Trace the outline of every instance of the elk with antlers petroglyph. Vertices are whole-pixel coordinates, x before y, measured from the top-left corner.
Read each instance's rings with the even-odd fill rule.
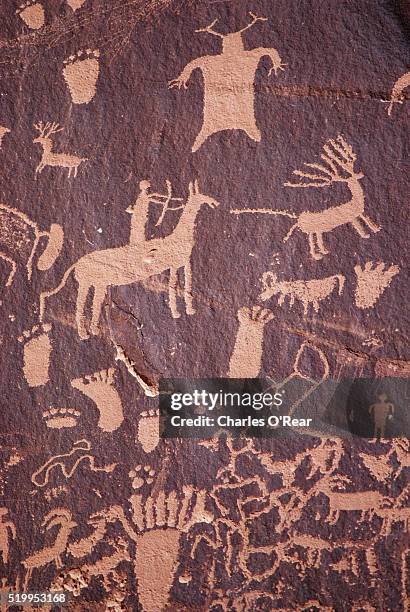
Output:
[[[82,158],[74,155],[63,153],[57,153],[52,151],[53,143],[50,136],[63,130],[65,128],[60,128],[58,123],[46,123],[47,124],[40,122],[34,126],[40,135],[32,141],[41,145],[43,149],[42,158],[35,171],[36,175],[40,173],[46,166],[50,166],[68,168],[68,178],[70,178],[73,170],[74,170],[74,178],[77,176],[78,166],[83,162],[87,161],[87,158]]]
[[[266,209],[256,209],[232,210],[231,213],[236,214],[250,213],[249,214],[261,213],[286,216],[297,220],[283,240],[285,243],[289,239],[293,232],[298,229],[308,236],[311,257],[315,260],[320,260],[329,252],[325,247],[323,241],[323,235],[345,224],[351,224],[362,238],[369,238],[369,234],[363,229],[362,224],[374,233],[382,229],[374,223],[364,212],[365,204],[365,196],[359,181],[364,177],[363,173],[355,171],[354,167],[357,157],[352,148],[340,134],[335,140],[328,140],[324,147],[321,156],[324,164],[312,163],[304,163],[307,167],[319,172],[317,175],[307,171],[296,170],[292,173],[302,178],[301,182],[296,183],[286,182],[285,186],[296,188],[317,187],[329,186],[337,182],[345,183],[353,197],[348,202],[317,212],[304,211],[298,215],[287,211],[277,211]]]
[[[58,293],[65,285],[72,271],[78,284],[76,312],[77,329],[81,339],[87,339],[89,335],[86,328],[85,317],[85,309],[87,297],[92,288],[94,291],[90,330],[92,335],[98,335],[100,314],[108,287],[127,285],[137,283],[168,270],[170,271],[168,284],[170,309],[173,318],[180,318],[176,300],[178,279],[177,274],[178,270],[183,269],[185,274],[184,295],[187,315],[195,314],[192,297],[192,284],[191,257],[195,239],[196,218],[202,206],[207,205],[213,209],[219,204],[215,199],[200,192],[198,182],[189,184],[189,197],[176,227],[172,233],[162,238],[147,240],[141,245],[128,244],[121,247],[92,252],[82,257],[66,271],[61,282],[54,290],[40,294],[40,321],[44,318],[46,299]]]
[[[200,68],[204,78],[204,110],[203,125],[192,147],[193,152],[197,151],[210,136],[218,132],[226,130],[243,130],[253,140],[257,142],[261,141],[261,133],[256,124],[255,116],[254,101],[255,94],[254,85],[255,74],[261,59],[266,56],[270,58],[272,65],[268,75],[273,71],[277,74],[279,70],[285,70],[276,48],[257,48],[249,50],[245,50],[242,34],[256,23],[268,20],[250,13],[252,20],[248,25],[236,32],[228,34],[223,34],[213,29],[217,19],[206,27],[195,31],[204,32],[222,39],[223,50],[221,54],[204,56],[191,61],[184,69],[180,75],[169,83],[170,88],[186,88],[193,71]]]
[[[259,298],[264,301],[269,300],[274,294],[279,294],[279,305],[283,304],[288,295],[290,299],[290,306],[292,307],[296,299],[301,301],[303,305],[305,315],[307,316],[309,305],[312,305],[315,312],[317,313],[319,309],[319,303],[331,295],[331,294],[337,286],[339,295],[342,293],[345,281],[345,277],[339,274],[333,275],[322,279],[286,281],[279,281],[275,273],[268,271],[262,275],[263,290]]]
[[[60,527],[53,545],[42,549],[26,558],[22,563],[27,571],[24,583],[25,589],[27,589],[34,569],[46,566],[50,563],[55,563],[57,570],[63,567],[61,556],[67,548],[68,539],[73,529],[77,524],[72,520],[72,516],[69,510],[62,508],[56,508],[48,513],[41,525],[48,530],[56,526]]]

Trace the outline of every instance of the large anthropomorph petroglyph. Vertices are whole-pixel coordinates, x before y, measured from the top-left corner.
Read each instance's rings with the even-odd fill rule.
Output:
[[[254,105],[254,85],[255,73],[262,58],[267,56],[271,59],[272,65],[268,75],[273,71],[277,72],[284,69],[281,59],[276,49],[270,48],[257,48],[245,51],[242,33],[253,26],[258,21],[267,21],[266,18],[258,17],[250,13],[253,21],[238,32],[227,34],[218,33],[213,28],[217,20],[207,27],[197,30],[197,32],[206,32],[222,39],[223,50],[221,54],[201,57],[190,62],[178,77],[170,82],[170,87],[186,88],[193,71],[200,67],[204,78],[204,106],[203,125],[192,147],[193,152],[197,151],[209,136],[223,130],[243,130],[253,140],[259,142],[261,138],[261,133],[256,123]]]

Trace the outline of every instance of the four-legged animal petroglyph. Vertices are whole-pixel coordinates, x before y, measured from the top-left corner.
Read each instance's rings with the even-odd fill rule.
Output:
[[[52,151],[53,143],[51,139],[51,135],[64,130],[56,123],[45,123],[41,122],[34,125],[40,135],[33,140],[33,143],[37,143],[41,145],[43,149],[42,158],[35,171],[36,175],[42,172],[43,169],[48,166],[53,167],[59,167],[68,168],[68,178],[70,178],[73,170],[74,170],[74,178],[77,176],[78,166],[83,162],[87,161],[87,158],[81,158],[75,155],[63,153],[57,153]]]
[[[283,304],[288,295],[290,299],[290,306],[292,307],[296,299],[300,300],[303,305],[305,315],[307,316],[309,305],[312,305],[315,312],[317,313],[319,309],[319,303],[331,295],[331,294],[337,287],[340,296],[344,288],[345,279],[343,275],[338,274],[321,279],[286,281],[279,281],[275,273],[268,271],[263,274],[262,278],[263,290],[259,297],[264,301],[268,300],[274,295],[279,294],[279,305]]]
[[[73,529],[77,524],[72,519],[72,515],[69,510],[62,508],[56,508],[48,513],[43,521],[42,526],[48,530],[56,526],[60,527],[59,528],[54,544],[52,546],[46,547],[29,556],[22,562],[27,571],[24,583],[25,589],[27,589],[34,569],[42,567],[51,563],[55,563],[57,569],[61,569],[63,565],[61,557],[67,547],[68,539]]]
[[[25,214],[4,204],[0,204],[0,259],[4,260],[10,268],[6,286],[11,286],[16,272],[20,265],[26,269],[28,280],[32,278],[34,258],[41,240],[46,239],[46,245],[36,264],[38,270],[45,271],[51,268],[61,251],[64,239],[64,233],[62,227],[57,224],[52,224],[49,231],[41,231],[37,224]]]
[[[388,108],[388,115],[391,116],[394,104],[403,104],[405,98],[403,93],[406,88],[410,86],[410,72],[407,72],[398,79],[395,83],[392,90],[391,99]]]
[[[371,262],[367,262],[363,267],[357,265],[353,268],[356,274],[357,282],[355,293],[355,302],[358,307],[364,309],[373,307],[385,290],[390,284],[393,278],[400,272],[400,268],[396,265],[392,265],[387,268],[385,263],[381,263],[375,264]]]
[[[8,132],[9,134],[11,130],[10,129],[3,126],[0,126],[0,149],[1,147],[3,138]]]
[[[37,470],[32,474],[31,479],[32,483],[39,487],[43,487],[47,485],[49,481],[51,471],[60,468],[61,472],[66,479],[71,479],[80,463],[87,460],[91,471],[98,472],[104,472],[109,473],[113,471],[117,464],[113,464],[101,467],[95,467],[95,457],[90,453],[91,449],[91,444],[88,440],[82,439],[73,443],[71,450],[65,453],[53,456],[48,460]]]
[[[88,293],[94,289],[90,332],[98,336],[100,315],[108,286],[120,286],[137,283],[146,278],[169,270],[169,304],[173,318],[181,317],[176,304],[177,273],[181,268],[185,274],[184,296],[187,315],[195,314],[192,297],[192,285],[191,256],[195,241],[196,218],[203,204],[215,209],[219,203],[212,197],[202,194],[197,182],[189,184],[189,197],[180,217],[178,224],[171,234],[166,237],[144,241],[144,248],[129,244],[122,247],[96,251],[83,256],[66,271],[61,282],[54,290],[40,294],[40,320],[44,319],[45,300],[51,296],[57,294],[64,286],[73,271],[78,284],[76,315],[77,327],[80,338],[86,340],[89,336],[85,323],[85,309]]]
[[[369,234],[362,228],[362,224],[373,232],[377,232],[381,229],[369,217],[364,214],[365,196],[359,181],[365,176],[360,172],[356,172],[354,168],[357,157],[352,148],[340,134],[336,140],[329,140],[324,146],[321,158],[326,165],[314,163],[304,163],[307,167],[319,172],[318,174],[306,171],[294,170],[294,174],[301,177],[302,181],[298,183],[287,182],[284,186],[300,188],[328,186],[336,182],[344,182],[353,196],[349,202],[318,212],[304,212],[299,215],[295,224],[290,230],[283,241],[287,241],[293,232],[297,229],[308,235],[311,258],[318,260],[328,253],[323,242],[323,234],[331,231],[345,224],[351,224],[362,238],[368,238]]]
[[[235,33],[225,34],[217,32],[213,28],[217,20],[208,26],[196,31],[209,33],[222,39],[223,50],[221,54],[201,57],[190,62],[178,77],[170,82],[169,87],[186,87],[193,71],[200,68],[204,78],[204,114],[202,128],[196,139],[192,148],[193,152],[197,151],[201,146],[211,135],[224,130],[242,130],[253,140],[259,142],[261,138],[261,134],[255,120],[254,99],[255,95],[254,88],[255,74],[261,59],[266,56],[270,58],[273,66],[268,75],[274,70],[276,75],[279,70],[284,70],[281,59],[276,49],[260,48],[245,51],[242,34],[257,22],[268,20],[250,13],[252,20],[250,24]]]

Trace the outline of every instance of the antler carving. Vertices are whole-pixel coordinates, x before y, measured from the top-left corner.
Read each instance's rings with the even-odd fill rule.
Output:
[[[296,183],[286,182],[284,186],[293,187],[320,187],[327,186],[335,182],[346,181],[354,175],[354,164],[357,159],[352,147],[347,142],[343,136],[339,135],[336,139],[329,139],[323,147],[323,152],[320,157],[325,164],[313,163],[305,163],[304,166],[319,171],[318,175],[304,170],[294,170],[293,174],[304,179],[308,179],[308,181],[301,181]],[[340,170],[344,171],[348,176],[343,175]]]
[[[217,23],[218,19],[215,19],[212,23],[204,28],[198,29],[194,31],[198,33],[201,32],[203,32],[211,34],[221,38],[224,38],[224,35],[214,30],[213,31],[213,26]]]

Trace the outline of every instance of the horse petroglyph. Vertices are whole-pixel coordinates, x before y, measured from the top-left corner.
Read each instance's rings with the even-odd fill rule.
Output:
[[[194,60],[187,65],[179,76],[168,84],[172,88],[186,88],[193,71],[200,68],[204,78],[204,108],[203,125],[192,147],[193,152],[197,151],[211,135],[224,130],[242,130],[253,140],[257,142],[261,141],[261,133],[256,124],[255,116],[254,101],[255,96],[254,85],[255,74],[261,59],[267,55],[271,60],[272,64],[269,76],[273,70],[277,74],[279,70],[284,70],[281,59],[276,49],[260,48],[245,50],[242,34],[256,23],[268,19],[251,14],[252,20],[248,25],[234,33],[224,34],[212,29],[218,20],[214,20],[209,26],[196,31],[207,33],[222,39],[223,50],[221,54],[212,56],[204,56]]]
[[[189,184],[189,196],[176,227],[171,234],[163,238],[147,240],[135,245],[131,243],[122,247],[96,251],[83,256],[66,271],[61,282],[54,290],[40,294],[40,321],[44,318],[45,300],[51,296],[56,294],[63,288],[72,272],[78,284],[76,315],[78,333],[81,339],[87,339],[89,335],[86,328],[84,312],[89,291],[94,288],[90,332],[98,336],[100,315],[108,287],[113,286],[120,286],[137,283],[147,278],[169,270],[169,304],[173,318],[180,318],[176,303],[177,271],[182,268],[185,274],[184,296],[187,315],[195,314],[192,296],[191,256],[195,241],[196,217],[204,204],[214,209],[219,203],[212,197],[202,194],[197,182]]]
[[[375,305],[377,301],[389,286],[395,276],[400,272],[400,268],[396,265],[392,265],[388,267],[383,263],[376,264],[372,262],[367,262],[364,266],[356,265],[354,269],[356,275],[357,283],[355,293],[355,302],[358,307],[362,309],[371,308]]]

